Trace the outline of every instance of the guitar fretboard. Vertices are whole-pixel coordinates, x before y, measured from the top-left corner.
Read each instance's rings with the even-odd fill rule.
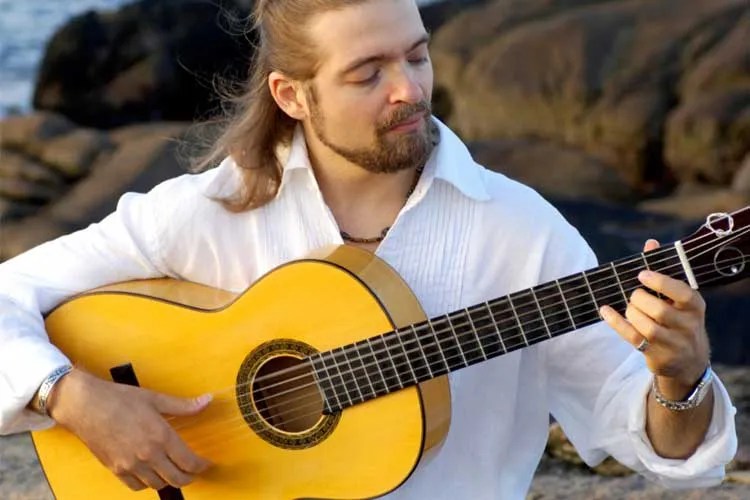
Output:
[[[319,353],[309,358],[324,396],[327,414],[389,393],[496,357],[593,324],[600,321],[599,307],[609,305],[622,314],[626,309],[629,295],[641,285],[636,276],[641,270],[650,269],[682,280],[686,278],[676,250],[674,246],[660,249],[658,253],[638,254],[577,274],[546,283],[502,297],[328,351]]]

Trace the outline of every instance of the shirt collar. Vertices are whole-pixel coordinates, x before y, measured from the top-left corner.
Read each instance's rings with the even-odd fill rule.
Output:
[[[483,168],[474,162],[468,149],[458,136],[437,118],[433,117],[433,121],[438,126],[439,140],[429,159],[423,175],[443,181],[453,186],[466,196],[478,201],[486,201],[491,198],[486,189],[483,177]],[[298,125],[295,129],[291,142],[287,144],[280,144],[277,148],[277,156],[283,166],[282,180],[280,188],[280,193],[290,182],[295,172],[304,171],[314,180],[314,175],[310,161],[302,127]],[[233,181],[238,179],[237,172],[227,172],[216,179],[222,187],[226,188],[228,184],[234,184],[226,177],[230,177]],[[238,168],[230,158],[221,164],[225,169],[234,170]],[[432,179],[424,179],[428,181],[426,188],[431,184]],[[220,187],[214,182],[212,187]]]

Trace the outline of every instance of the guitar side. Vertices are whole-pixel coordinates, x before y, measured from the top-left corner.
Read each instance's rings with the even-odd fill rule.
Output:
[[[317,254],[315,259],[291,263],[274,270],[234,300],[218,292],[190,285],[190,294],[177,287],[178,296],[168,291],[175,283],[162,280],[141,283],[151,291],[107,287],[64,304],[46,318],[49,336],[74,362],[102,378],[109,378],[110,367],[130,363],[141,386],[187,398],[205,392],[214,392],[214,402],[198,416],[171,421],[192,448],[216,464],[209,472],[181,491],[187,500],[207,498],[372,498],[397,488],[412,472],[425,451],[436,448],[448,431],[451,401],[445,376],[347,409],[336,418],[310,432],[296,430],[273,433],[282,437],[273,443],[265,429],[252,428],[235,392],[241,367],[246,366],[251,353],[285,338],[323,351],[425,319],[415,298],[394,271],[369,253],[349,247],[335,247]],[[32,433],[40,459],[54,494],[61,499],[88,497],[124,498],[158,498],[155,491],[130,492],[74,437],[62,428]],[[290,442],[313,444],[294,447],[285,445],[286,433]],[[144,294],[161,296],[158,300]]]

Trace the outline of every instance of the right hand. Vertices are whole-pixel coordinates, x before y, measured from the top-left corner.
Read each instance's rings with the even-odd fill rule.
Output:
[[[181,488],[193,481],[193,476],[206,470],[212,464],[191,451],[177,433],[161,415],[186,416],[193,415],[204,409],[210,401],[210,394],[196,399],[183,399],[132,386],[105,381],[80,370],[74,369],[57,383],[49,397],[48,412],[53,419],[79,437],[98,459],[132,490],[140,490],[147,487],[160,489],[168,485]]]

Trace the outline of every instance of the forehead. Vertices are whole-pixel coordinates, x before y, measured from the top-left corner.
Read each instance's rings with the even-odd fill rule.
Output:
[[[324,12],[313,17],[308,26],[308,32],[320,55],[320,69],[334,70],[343,68],[351,61],[366,57],[381,55],[399,55],[426,33],[415,0],[367,0],[341,9]]]

